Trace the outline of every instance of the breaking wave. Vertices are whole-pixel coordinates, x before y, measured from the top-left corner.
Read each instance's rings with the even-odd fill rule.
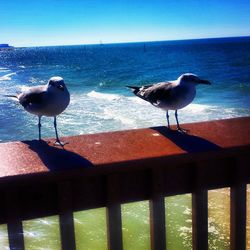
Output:
[[[61,116],[62,121],[69,130],[66,134],[72,134],[95,133],[107,131],[121,130],[166,125],[165,111],[156,108],[147,102],[135,96],[129,96],[118,94],[103,93],[96,91],[91,91],[86,93],[72,93],[70,105],[64,115]],[[190,123],[200,121],[212,120],[244,116],[249,114],[250,110],[246,109],[229,108],[213,105],[192,103],[185,108],[178,111],[180,123]],[[174,111],[169,111],[171,124],[176,124]]]
[[[92,91],[87,94],[90,98],[91,97],[99,99],[102,99],[106,100],[111,101],[117,100],[121,98],[121,95],[115,94],[110,94],[104,93],[93,91]]]
[[[12,80],[11,76],[16,75],[16,73],[11,73],[7,74],[3,76],[0,77],[0,81],[8,81]]]

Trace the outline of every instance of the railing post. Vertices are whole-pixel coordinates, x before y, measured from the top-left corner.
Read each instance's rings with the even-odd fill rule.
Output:
[[[62,250],[74,250],[76,249],[75,240],[74,223],[73,218],[72,205],[72,201],[71,184],[68,180],[64,182],[59,182],[58,185],[58,197],[59,211],[60,231],[61,238]]]
[[[23,229],[22,222],[19,215],[19,208],[18,203],[19,205],[18,198],[18,190],[7,189],[5,193],[5,209],[7,217],[7,226],[9,242],[9,246],[11,250],[13,249],[24,250],[25,248],[24,244]]]
[[[246,195],[247,191],[247,187],[245,183],[241,183],[244,175],[244,164],[246,164],[242,158],[242,160],[238,159],[235,161],[235,165],[233,169],[233,185],[231,186],[230,193],[230,250],[246,250],[246,213],[247,199]]]
[[[201,183],[204,176],[205,175],[203,166],[210,163],[208,163],[203,162],[195,165],[194,172],[194,176],[193,180],[194,184],[194,190],[192,194],[192,232],[193,246],[193,250],[208,250],[208,191],[205,189],[201,188]]]
[[[233,250],[246,250],[246,185],[244,184],[239,184],[232,187],[231,188],[231,192],[230,209],[231,213],[230,220],[230,249]]]
[[[192,228],[193,246],[193,250],[207,250],[208,248],[208,199],[207,190],[196,190],[192,195]]]
[[[107,177],[106,181],[107,203],[106,213],[107,223],[107,229],[108,245],[108,249],[111,250],[122,250],[123,248],[122,235],[122,228],[121,209],[121,205],[118,199],[120,191],[119,180],[119,175],[112,174],[108,176]]]
[[[152,192],[150,202],[150,223],[151,245],[151,250],[166,250],[166,234],[165,213],[165,200],[163,194],[162,196],[163,184],[163,175],[161,170],[157,169],[153,169],[151,173],[152,179],[151,177]]]

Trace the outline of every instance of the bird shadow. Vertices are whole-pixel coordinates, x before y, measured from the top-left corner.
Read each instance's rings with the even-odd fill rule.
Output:
[[[28,145],[30,150],[34,151],[36,153],[47,168],[52,171],[73,169],[86,168],[92,167],[93,165],[90,161],[76,153],[66,150],[62,147],[63,148],[59,148],[52,146],[51,146],[45,141],[34,140],[30,141],[23,141],[21,142]]]
[[[212,151],[217,150],[222,148],[218,145],[201,137],[196,136],[187,134],[188,133],[182,133],[176,130],[172,130],[166,127],[161,126],[163,127],[153,127],[151,128],[164,136],[169,139],[182,149],[190,153],[195,153],[208,151]]]

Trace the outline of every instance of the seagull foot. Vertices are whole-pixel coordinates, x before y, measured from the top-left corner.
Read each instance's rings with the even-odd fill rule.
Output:
[[[187,134],[185,133],[189,132],[189,130],[181,128],[182,127],[177,127],[177,131],[183,134]]]
[[[39,139],[38,142],[44,144],[44,143],[49,144],[51,143],[51,141],[42,139]]]
[[[58,140],[54,142],[54,146],[58,146],[65,147],[63,146],[69,143],[67,142],[65,142],[59,141]]]

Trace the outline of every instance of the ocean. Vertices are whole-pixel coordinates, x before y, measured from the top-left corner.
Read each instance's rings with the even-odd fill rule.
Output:
[[[69,106],[58,118],[58,128],[60,136],[72,135],[166,125],[165,113],[133,95],[125,86],[130,85],[142,85],[154,83],[166,80],[174,80],[184,73],[191,72],[212,82],[212,86],[198,86],[196,98],[192,104],[179,111],[179,118],[181,123],[245,116],[250,115],[250,37],[242,37],[238,38],[226,38],[136,43],[85,45],[42,47],[18,48],[11,50],[0,50],[0,142],[38,139],[37,117],[26,112],[13,100],[2,95],[18,93],[27,86],[32,86],[46,83],[50,77],[57,75],[63,77],[71,94],[71,101]],[[54,132],[52,118],[42,117],[42,137],[54,137]],[[171,124],[175,123],[174,117],[171,113]]]
[[[244,116],[250,116],[250,37],[228,38],[134,43],[44,47],[18,48],[11,50],[0,50],[0,142],[38,139],[37,117],[28,113],[13,99],[4,97],[5,95],[18,93],[27,86],[33,86],[46,83],[50,77],[57,75],[63,77],[71,95],[71,101],[68,107],[58,118],[58,128],[60,136],[72,135],[166,125],[165,112],[134,96],[125,86],[130,85],[142,85],[154,83],[166,80],[174,80],[184,73],[191,72],[212,82],[212,86],[198,86],[196,98],[192,104],[179,111],[179,117],[180,123],[185,123]],[[168,249],[174,250],[178,249],[187,250],[192,249],[192,228],[191,195],[181,195],[167,198],[166,212]],[[142,202],[122,205],[123,235],[124,250],[145,250],[150,249],[149,224],[149,202]],[[228,189],[209,191],[209,222],[209,249],[216,249],[225,250],[229,249],[229,224],[230,194]],[[74,213],[74,218],[77,249],[107,250],[105,209],[101,208],[93,210]],[[23,221],[25,241],[25,247],[30,250],[45,249],[60,250],[60,236],[57,216],[27,221]],[[54,137],[53,118],[42,117],[42,137]],[[0,225],[0,243],[1,249],[8,249],[7,225]],[[248,218],[248,246],[250,243],[250,222]],[[174,115],[171,111],[171,124],[175,123]],[[248,186],[248,201],[250,196],[250,186]]]

